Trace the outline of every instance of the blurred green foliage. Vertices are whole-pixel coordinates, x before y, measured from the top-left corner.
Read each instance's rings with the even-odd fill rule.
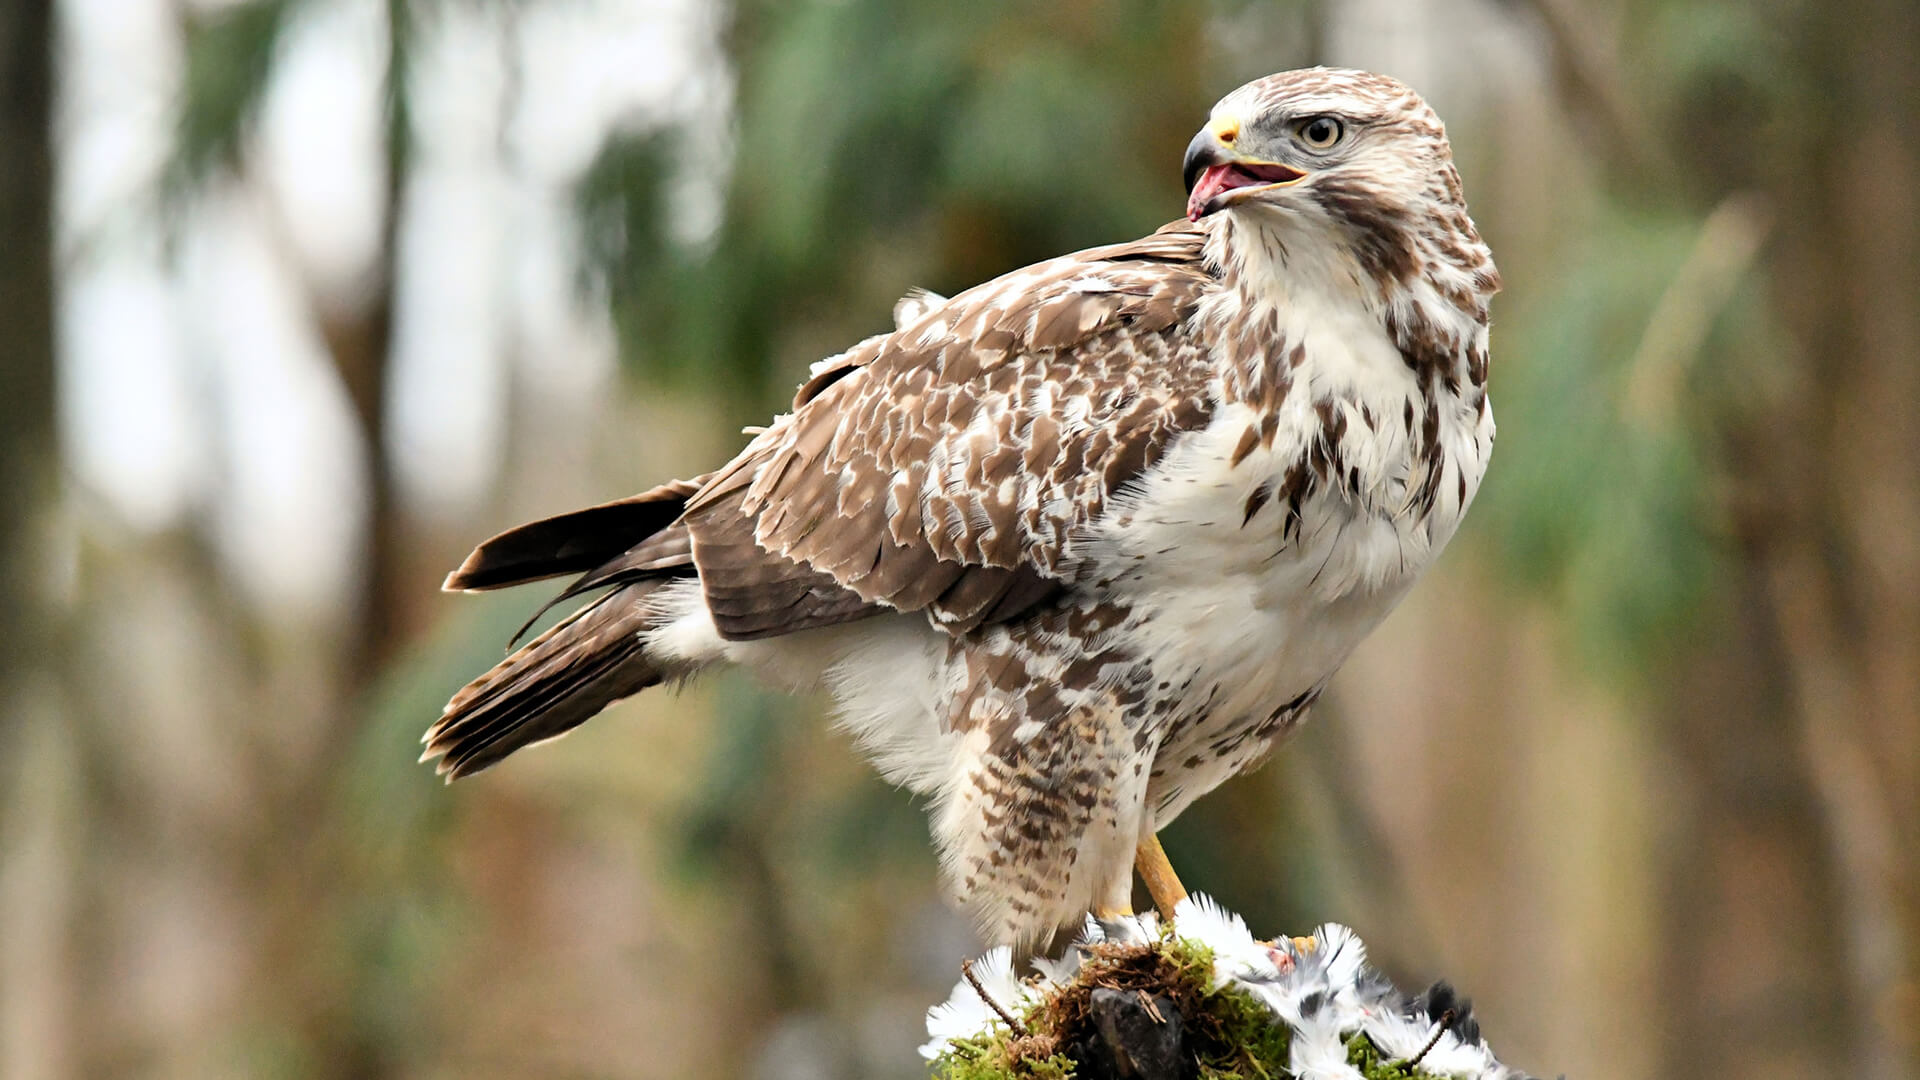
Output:
[[[177,123],[168,185],[176,196],[205,181],[213,171],[236,167],[276,65],[284,32],[307,0],[253,0],[194,13],[186,22],[185,80],[177,106]]]
[[[887,326],[891,303],[915,283],[948,294],[1029,262],[1147,231],[1180,212],[1178,152],[1220,88],[1190,64],[1169,65],[1164,58],[1197,52],[1216,5],[1107,0],[1060,7],[997,2],[956,5],[933,0],[850,0],[844,3],[747,3],[735,10],[729,41],[740,76],[732,161],[718,233],[693,245],[677,242],[667,223],[672,171],[684,165],[672,130],[632,134],[609,141],[578,189],[591,280],[609,298],[629,361],[646,374],[744,397],[743,418],[778,403],[808,362]]]
[[[1700,227],[1691,217],[1611,210],[1601,226],[1583,232],[1567,273],[1529,304],[1522,319],[1499,327],[1497,408],[1499,449],[1476,516],[1500,549],[1495,565],[1525,587],[1543,592],[1567,615],[1571,642],[1597,672],[1613,678],[1655,663],[1670,652],[1713,592],[1717,574],[1700,452],[1686,415],[1667,417],[1655,426],[1628,417],[1625,402],[1645,321],[1680,268]]]

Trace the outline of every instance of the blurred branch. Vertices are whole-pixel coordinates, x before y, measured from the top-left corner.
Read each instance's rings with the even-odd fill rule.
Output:
[[[366,575],[362,583],[356,636],[347,672],[358,672],[362,689],[392,655],[405,632],[401,521],[392,472],[387,423],[395,296],[398,286],[398,243],[412,144],[408,87],[413,29],[412,0],[387,0],[388,57],[384,75],[385,121],[383,196],[372,296],[361,309],[333,318],[322,311],[319,324],[359,423],[365,450],[368,507],[365,555]]]
[[[1593,8],[1558,0],[1506,0],[1509,6],[1530,11],[1546,36],[1561,95],[1575,114],[1586,121],[1584,125],[1601,159],[1627,185],[1639,192],[1670,192],[1680,185],[1681,174],[1659,136],[1614,63],[1594,44],[1603,38],[1594,22]]]
[[[409,632],[405,526],[392,472],[387,423],[402,206],[412,157],[411,113],[407,100],[415,0],[384,0],[389,52],[383,77],[384,137],[377,244],[363,290],[332,296],[308,281],[302,297],[348,400],[359,437],[366,504],[353,622],[338,649],[324,725],[296,768],[274,774],[277,787],[255,805],[249,859],[264,913],[258,928],[264,962],[299,990],[283,1007],[287,1019],[316,1050],[317,1076],[388,1076],[397,1069],[392,1042],[364,1022],[360,1005],[378,974],[302,946],[311,934],[335,932],[354,906],[349,884],[337,879],[345,858],[339,830],[316,828],[347,795],[353,753],[372,720],[371,689]],[[248,179],[250,135],[261,102],[269,91],[299,0],[254,0],[209,14],[183,12],[189,43],[189,67],[167,193],[175,199],[199,191],[217,173]],[[267,236],[292,269],[301,263],[282,209],[264,199]]]
[[[1853,649],[1843,640],[1843,617],[1834,607],[1836,590],[1810,537],[1790,529],[1763,554],[1765,581],[1794,696],[1793,713],[1799,724],[1801,749],[1819,799],[1829,849],[1844,870],[1844,904],[1834,915],[1842,924],[1851,978],[1863,1010],[1857,1015],[1857,1076],[1892,1077],[1904,1033],[1898,1010],[1914,1007],[1898,998],[1904,971],[1913,968],[1911,927],[1902,926],[1902,905],[1912,906],[1911,855],[1920,833],[1893,809],[1898,765],[1876,752],[1871,729],[1875,704],[1861,689],[1863,681]]]
[[[1774,600],[1774,611],[1796,695],[1796,712],[1802,723],[1802,745],[1831,820],[1827,823],[1839,839],[1834,848],[1866,871],[1861,879],[1888,885],[1902,844],[1901,829],[1885,795],[1893,787],[1884,763],[1877,763],[1859,719],[1866,708],[1855,688],[1858,682],[1846,659],[1846,648],[1833,629],[1842,620],[1831,608],[1832,591],[1824,585],[1827,576],[1816,553],[1803,543],[1778,544],[1766,567],[1768,586]]]
[[[1703,223],[1688,256],[1650,314],[1629,366],[1623,405],[1623,419],[1647,432],[1667,431],[1673,420],[1688,372],[1735,289],[1752,266],[1771,227],[1771,212],[1762,196],[1746,191],[1725,198]]]
[[[400,205],[412,146],[406,87],[413,21],[412,0],[386,0],[389,46],[384,78],[386,123],[382,213],[370,291],[337,303],[307,288],[309,309],[350,403],[363,442],[368,522],[355,623],[340,670],[353,697],[376,675],[404,633],[400,524],[385,432]],[[247,140],[274,73],[287,33],[305,0],[252,0],[210,12],[177,6],[187,43],[187,69],[163,195],[175,201],[203,187],[216,172],[247,176]],[[268,232],[292,267],[300,261],[277,207],[268,208]],[[344,723],[333,748],[343,751],[353,738],[353,725]]]

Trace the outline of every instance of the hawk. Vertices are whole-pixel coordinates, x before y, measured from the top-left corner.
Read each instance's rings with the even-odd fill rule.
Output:
[[[423,741],[449,780],[485,769],[521,747],[565,733],[620,698],[719,664],[740,664],[786,686],[830,689],[845,725],[885,777],[928,798],[945,882],[989,940],[1032,946],[1085,917],[1128,912],[1136,863],[1163,910],[1184,895],[1154,836],[1198,797],[1257,762],[1305,716],[1338,666],[1399,601],[1454,534],[1485,472],[1495,431],[1488,396],[1488,304],[1501,279],[1468,214],[1441,120],[1412,89],[1363,71],[1317,68],[1259,78],[1221,99],[1184,154],[1187,215],[1141,239],[1042,261],[947,298],[913,293],[896,309],[896,327],[816,365],[791,406],[715,472],[521,527],[487,540],[446,580],[448,590],[484,590],[577,573],[555,602],[587,597],[581,607],[457,693]]]

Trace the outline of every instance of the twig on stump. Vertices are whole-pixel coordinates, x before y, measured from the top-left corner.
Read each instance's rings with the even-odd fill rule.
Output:
[[[1016,1035],[1024,1037],[1030,1034],[1024,1023],[1010,1013],[996,1000],[990,995],[973,971],[971,960],[963,959],[961,963],[961,971],[963,976],[979,996],[1008,1026]]]
[[[1418,1053],[1407,1062],[1408,1067],[1416,1067],[1434,1048],[1443,1035],[1451,1028],[1456,1018],[1456,1012],[1451,1008],[1447,1008],[1438,1019],[1437,1026],[1431,1037]]]

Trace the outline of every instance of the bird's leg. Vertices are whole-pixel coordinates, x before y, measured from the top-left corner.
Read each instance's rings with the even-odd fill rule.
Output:
[[[1172,921],[1176,907],[1188,895],[1170,864],[1156,834],[1151,833],[1138,845],[1136,852],[1136,868],[1144,882],[1163,920]]]
[[[1113,923],[1119,920],[1132,918],[1134,914],[1131,902],[1133,884],[1131,871],[1117,876],[1107,884],[1104,894],[1098,894],[1091,913],[1101,923]]]

